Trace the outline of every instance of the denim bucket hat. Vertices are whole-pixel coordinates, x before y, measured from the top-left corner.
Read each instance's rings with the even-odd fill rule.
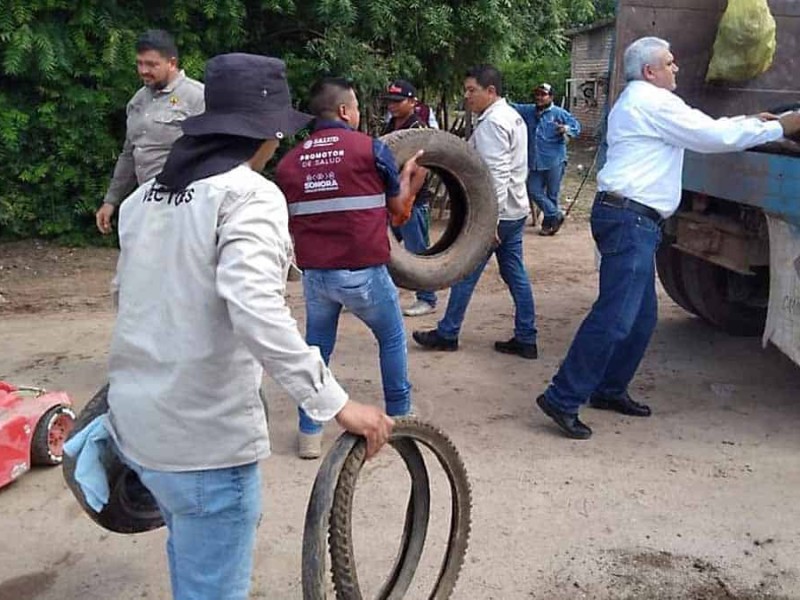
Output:
[[[230,53],[216,56],[207,61],[205,72],[205,112],[184,120],[182,126],[183,132],[188,135],[197,136],[220,134],[246,137],[261,140],[282,139],[305,127],[313,118],[292,108],[285,63],[279,59],[265,56],[241,53]]]

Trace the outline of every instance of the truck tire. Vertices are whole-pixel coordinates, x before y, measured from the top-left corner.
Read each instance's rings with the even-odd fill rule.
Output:
[[[664,289],[671,299],[683,309],[694,315],[699,314],[690,301],[684,286],[681,271],[682,257],[683,253],[678,250],[671,245],[671,241],[666,241],[661,244],[656,253],[656,269],[660,280]]]
[[[758,336],[762,334],[766,320],[767,308],[730,299],[728,292],[728,278],[732,276],[741,276],[724,268],[686,253],[682,253],[681,262],[681,272],[684,288],[691,305],[696,308],[697,314],[706,321],[729,334],[736,336]]]
[[[489,256],[494,246],[498,214],[498,207],[488,169],[480,157],[464,140],[450,133],[431,129],[414,129],[394,132],[380,138],[393,152],[398,165],[402,165],[420,149],[425,150],[418,163],[435,172],[443,181],[450,197],[450,218],[443,234],[424,254],[416,255],[408,251],[390,234],[391,256],[388,268],[397,286],[413,290],[433,290],[444,289],[464,278]]]
[[[102,459],[105,467],[109,488],[109,501],[100,512],[95,511],[86,501],[82,490],[75,478],[76,460],[65,453],[63,463],[63,474],[65,481],[80,505],[90,518],[105,529],[118,533],[137,533],[153,530],[164,525],[163,518],[155,500],[139,479],[135,472],[125,465],[111,448],[110,449]],[[109,386],[107,384],[100,389],[79,414],[70,437],[80,431],[97,417],[108,411],[107,395]]]

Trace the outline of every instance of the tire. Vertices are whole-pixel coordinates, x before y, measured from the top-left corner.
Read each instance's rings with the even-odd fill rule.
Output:
[[[452,442],[440,429],[414,418],[396,418],[390,442],[405,461],[412,478],[412,485],[400,551],[391,573],[377,596],[380,600],[398,600],[404,596],[412,580],[422,552],[426,536],[430,502],[427,470],[417,444],[421,443],[430,449],[442,466],[450,484],[452,514],[445,556],[432,591],[427,597],[433,600],[443,600],[450,597],[455,587],[466,553],[471,526],[471,490],[465,466]],[[363,438],[343,433],[326,455],[316,477],[307,509],[303,540],[303,566],[302,577],[303,597],[307,600],[323,600],[326,596],[325,549],[327,540],[330,550],[334,586],[338,600],[357,600],[362,598],[355,567],[352,542],[352,499],[358,476],[364,461],[365,443]]]
[[[76,417],[74,412],[67,405],[58,405],[51,408],[41,417],[36,426],[31,445],[31,464],[50,466],[61,464],[63,459],[63,445],[74,426]]]
[[[114,532],[127,534],[145,532],[164,526],[163,518],[153,497],[140,481],[137,475],[121,461],[113,449],[108,448],[102,460],[105,467],[110,493],[108,502],[99,513],[89,506],[78,483],[75,479],[75,459],[65,454],[63,464],[63,477],[79,504],[91,519],[104,528]],[[79,432],[97,417],[108,412],[107,396],[109,387],[106,383],[87,404],[78,416],[71,437]]]
[[[398,165],[402,165],[420,149],[425,150],[418,163],[437,173],[445,185],[450,199],[450,218],[442,237],[423,254],[417,255],[410,253],[390,234],[391,254],[389,270],[397,286],[413,290],[433,290],[444,289],[466,277],[489,255],[494,246],[497,225],[498,209],[490,174],[482,159],[464,140],[450,133],[431,129],[413,129],[394,132],[380,138],[393,152]]]
[[[691,305],[695,307],[698,315],[709,323],[731,335],[738,336],[758,336],[762,334],[766,321],[767,311],[766,307],[744,302],[732,300],[728,297],[729,277],[745,277],[709,262],[682,252],[681,263],[681,272],[684,288]],[[758,282],[753,276],[753,286]]]
[[[656,268],[659,279],[666,292],[675,303],[691,314],[700,316],[690,301],[684,285],[681,271],[682,257],[683,253],[672,246],[670,242],[663,242],[656,252]]]

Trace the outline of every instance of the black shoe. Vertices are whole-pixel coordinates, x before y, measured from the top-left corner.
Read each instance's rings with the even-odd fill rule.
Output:
[[[439,335],[437,329],[426,331],[415,331],[412,333],[412,337],[419,345],[433,350],[446,351],[454,351],[458,350],[458,340],[449,340],[444,338]]]
[[[538,359],[538,349],[535,343],[531,344],[521,343],[516,338],[512,338],[507,341],[501,341],[495,342],[494,347],[496,351],[507,354],[512,354],[520,356],[527,359]]]
[[[629,416],[646,417],[650,416],[652,412],[649,406],[637,402],[632,399],[626,391],[622,396],[616,397],[605,396],[598,393],[593,393],[588,404],[594,408],[604,410],[611,410]]]
[[[544,221],[542,228],[539,233],[539,235],[544,236],[552,236],[556,234],[560,229],[565,219],[562,213],[557,216],[547,220],[545,226]]]
[[[580,421],[577,415],[569,414],[561,411],[552,406],[547,399],[544,394],[537,397],[536,402],[540,409],[553,420],[567,437],[574,439],[589,439],[592,434],[592,430],[586,425]]]

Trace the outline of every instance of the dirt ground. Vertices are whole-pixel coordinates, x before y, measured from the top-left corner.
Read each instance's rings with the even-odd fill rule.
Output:
[[[800,599],[800,370],[773,348],[761,349],[758,339],[735,339],[714,331],[680,309],[660,290],[660,323],[631,392],[654,408],[653,418],[635,419],[588,409],[583,415],[596,433],[589,442],[563,439],[532,403],[554,372],[596,292],[593,249],[584,212],[593,190],[587,189],[564,229],[554,238],[540,238],[532,227],[526,229],[526,258],[536,297],[540,358],[534,362],[495,353],[491,344],[512,334],[512,304],[494,264],[484,274],[470,308],[457,353],[425,353],[410,342],[410,370],[418,413],[447,431],[463,455],[473,486],[472,532],[468,554],[455,595],[458,599],[726,599]],[[109,249],[64,249],[43,242],[0,244],[0,379],[67,390],[80,408],[103,382],[113,317],[107,290],[117,253]],[[126,600],[169,597],[163,530],[130,537],[103,531],[82,514],[56,469],[36,469],[0,492],[0,600]],[[318,463],[295,459],[295,411],[285,395],[272,383],[268,385],[273,456],[263,463],[264,518],[258,535],[253,598],[300,599],[301,541],[305,506]],[[359,574],[370,598],[391,564],[402,523],[409,482],[391,449],[364,468],[356,497],[354,523]],[[365,326],[344,314],[332,367],[354,399],[381,403],[376,346]],[[449,500],[441,472],[432,467],[434,502],[429,542],[411,598],[423,598],[441,554]],[[565,196],[573,196],[579,179],[578,164],[591,165],[592,151],[585,149],[573,159]],[[302,326],[301,285],[289,283],[289,302]],[[406,320],[407,331],[434,326],[438,315]],[[336,425],[327,426],[326,445],[338,435]]]

